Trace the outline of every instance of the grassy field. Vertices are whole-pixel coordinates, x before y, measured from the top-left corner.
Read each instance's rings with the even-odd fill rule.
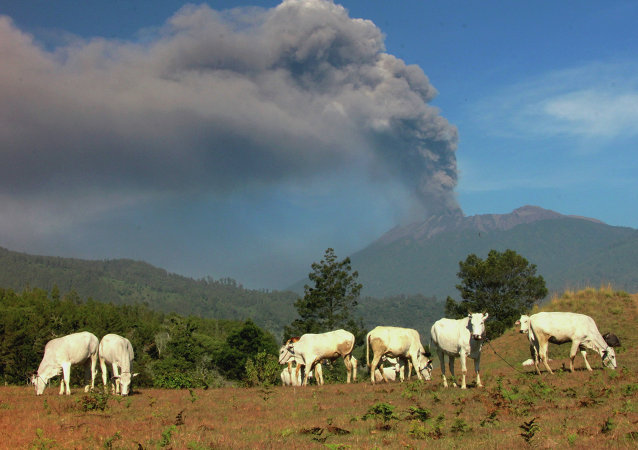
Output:
[[[620,337],[624,347],[617,349],[618,370],[603,369],[599,356],[590,352],[589,360],[595,371],[587,372],[579,354],[576,359],[577,371],[573,374],[561,369],[567,362],[568,345],[549,347],[556,374],[539,376],[519,364],[529,357],[527,339],[513,329],[484,348],[481,369],[484,388],[474,388],[473,364],[469,371],[470,389],[441,388],[439,364],[435,366],[433,381],[371,386],[368,379],[356,384],[301,388],[226,388],[207,391],[140,389],[126,398],[105,397],[98,393],[85,394],[76,388],[70,397],[58,397],[56,388],[48,388],[43,396],[36,397],[31,387],[0,387],[0,447],[5,448],[326,448],[519,448],[528,446],[542,448],[570,447],[579,448],[636,448],[638,443],[638,354],[635,333],[638,316],[638,295],[629,295],[605,288],[566,293],[545,306],[543,310],[583,312],[595,318],[601,332],[612,331]]]

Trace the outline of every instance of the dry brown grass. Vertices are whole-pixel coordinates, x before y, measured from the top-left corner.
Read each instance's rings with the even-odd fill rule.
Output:
[[[638,295],[629,296],[602,289],[566,294],[551,301],[544,309],[580,311],[593,316],[602,332],[614,331],[625,345],[617,353],[619,367],[617,371],[603,370],[599,355],[592,354],[590,359],[594,372],[586,372],[577,356],[577,371],[573,374],[559,370],[555,375],[538,376],[520,366],[520,362],[529,357],[526,339],[512,330],[484,349],[482,364],[483,389],[442,389],[438,367],[434,372],[434,381],[423,384],[411,383],[371,386],[368,382],[303,388],[226,388],[204,391],[141,389],[128,398],[111,398],[105,411],[82,411],[84,394],[77,388],[70,397],[59,397],[55,388],[48,388],[43,397],[36,397],[29,387],[0,387],[0,448],[140,448],[301,448],[425,448],[510,448],[514,447],[635,448],[638,442],[638,353],[633,335],[637,317]],[[566,361],[552,345],[549,350],[557,370]],[[381,414],[364,417],[374,405],[395,417],[384,420]],[[425,415],[426,409],[431,417],[423,422],[417,417]],[[468,378],[473,381],[472,367]]]

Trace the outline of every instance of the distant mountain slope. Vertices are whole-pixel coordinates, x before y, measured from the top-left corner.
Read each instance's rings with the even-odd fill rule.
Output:
[[[545,277],[549,290],[560,290],[567,287],[576,288],[589,284],[597,285],[603,282],[611,282],[615,288],[632,292],[638,290],[638,282],[634,274],[638,273],[638,263],[632,250],[638,246],[638,232],[630,228],[610,226],[594,219],[563,215],[534,206],[526,206],[507,214],[464,217],[459,215],[432,217],[423,222],[393,229],[365,249],[352,255],[353,267],[359,272],[365,295],[378,296],[419,293],[444,299],[449,295],[458,298],[457,282],[458,263],[472,253],[484,258],[491,249],[502,251],[509,248],[516,251],[537,266],[539,274]]]
[[[232,279],[213,280],[209,279],[198,280],[169,273],[144,262],[129,260],[88,261],[79,259],[29,255],[0,248],[0,287],[19,291],[27,287],[51,290],[56,285],[63,295],[73,290],[82,298],[92,298],[98,301],[120,304],[145,303],[155,310],[166,312],[178,312],[185,315],[191,314],[209,318],[243,320],[249,318],[277,334],[285,324],[290,323],[295,317],[296,312],[292,306],[296,296],[290,292],[271,292],[245,289]]]

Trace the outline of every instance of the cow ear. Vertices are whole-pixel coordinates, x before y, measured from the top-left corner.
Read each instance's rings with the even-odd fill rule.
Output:
[[[515,323],[515,325],[520,325],[521,324],[520,320],[517,320]]]
[[[472,313],[473,312],[468,312],[468,317],[470,317],[471,319]]]
[[[133,372],[132,377],[136,377],[140,374],[138,373],[134,373]]]
[[[483,316],[483,320],[486,320],[489,316],[489,315],[486,311]]]

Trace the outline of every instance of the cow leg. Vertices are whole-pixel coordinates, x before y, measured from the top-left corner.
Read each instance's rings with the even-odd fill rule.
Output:
[[[371,381],[374,386],[375,383],[375,379],[374,375],[382,355],[380,354],[375,353],[371,364],[370,369]],[[386,381],[384,375],[384,379],[387,383],[387,379]],[[380,372],[383,374],[383,371]]]
[[[63,363],[62,365],[63,373],[63,377],[62,384],[65,386],[66,390],[66,395],[70,395],[70,379],[71,363]],[[62,394],[64,390],[60,389],[60,394]]]
[[[314,370],[316,365],[316,361],[314,361],[310,364],[305,366],[305,373],[303,376],[303,381],[302,386],[307,386],[309,376],[310,372]],[[317,384],[320,384],[320,380],[318,378],[317,380]]]
[[[351,383],[352,371],[352,366],[351,355],[344,355],[343,358],[344,364],[346,368],[347,372],[347,384]]]
[[[357,359],[352,356],[351,355],[352,372],[353,382],[356,382],[357,378],[357,369],[358,363]]]
[[[100,359],[100,366],[102,375],[102,379],[105,392],[106,391],[108,387],[107,385],[108,371],[105,360],[101,358]]]
[[[461,389],[466,389],[466,379],[467,369],[466,364],[467,356],[465,353],[461,352],[459,356],[460,356],[461,370],[462,376],[461,385]]]
[[[549,372],[550,374],[554,374],[550,367],[548,361],[548,341],[547,341],[540,343],[540,352],[542,361],[546,368]]]
[[[422,380],[422,376],[419,370],[418,371],[419,366],[418,361],[418,354],[412,353],[411,352],[408,364],[409,368],[408,370],[409,378],[411,374],[411,367],[414,366],[417,377],[420,380]]]
[[[444,385],[447,389],[448,385],[445,374],[444,355],[442,350],[441,349],[437,349],[437,353],[439,358],[442,376],[443,385]]]
[[[84,384],[85,382],[84,390],[85,392],[89,392],[89,390],[93,388],[92,387],[89,383],[89,377],[93,375],[92,368],[92,362],[91,360],[87,360],[84,364]]]
[[[588,363],[586,350],[582,349],[581,352],[581,354],[585,363],[586,367],[588,371],[592,371],[592,369],[589,363]]]
[[[120,375],[119,366],[115,363],[112,364],[115,388],[114,390],[115,394],[119,394],[120,392]]]
[[[476,375],[476,383],[477,387],[483,387],[483,386],[480,379],[480,353],[478,358],[474,360],[475,371]]]
[[[95,380],[97,373],[97,368],[98,356],[96,352],[91,358],[91,390],[93,390],[95,386]]]
[[[314,371],[315,378],[317,381],[318,384],[320,382],[322,386],[324,383],[322,372],[322,364],[318,363],[319,364],[316,364]]]
[[[456,382],[455,370],[454,367],[455,357],[448,355],[449,362],[448,365],[450,372],[452,378],[453,376],[453,386],[456,387],[458,386]]]

